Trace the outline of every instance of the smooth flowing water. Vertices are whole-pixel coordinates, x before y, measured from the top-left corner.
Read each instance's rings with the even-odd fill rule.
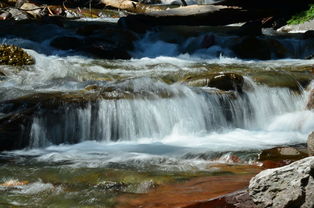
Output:
[[[237,155],[242,163],[254,163],[260,150],[282,145],[305,143],[307,135],[314,129],[314,112],[306,109],[309,91],[314,87],[313,82],[304,87],[296,81],[302,76],[312,81],[313,75],[307,70],[314,65],[314,60],[305,60],[299,59],[313,53],[312,42],[299,42],[288,38],[279,40],[291,48],[289,58],[266,61],[236,59],[227,46],[234,36],[223,36],[216,40],[219,44],[207,49],[196,47],[204,35],[197,35],[178,42],[165,41],[168,37],[150,31],[136,42],[132,60],[110,60],[94,59],[81,56],[72,51],[59,51],[48,45],[52,37],[69,32],[58,28],[50,28],[46,38],[40,42],[16,37],[2,37],[0,42],[19,45],[37,60],[34,66],[18,67],[0,66],[1,70],[8,76],[0,82],[1,113],[2,118],[11,113],[23,113],[28,109],[35,109],[22,137],[27,141],[26,148],[1,153],[2,166],[0,170],[0,205],[68,207],[101,206],[112,207],[116,206],[115,197],[120,193],[143,193],[156,185],[173,180],[180,180],[199,175],[209,175],[218,171],[210,166],[214,163],[229,163],[231,155]],[[211,73],[232,72],[242,74],[244,78],[243,92],[223,92],[217,89],[196,84],[203,81],[193,79]],[[280,78],[296,83],[297,89],[292,89],[281,83]],[[278,80],[272,81],[274,74],[279,76]],[[190,83],[188,77],[193,78]]]

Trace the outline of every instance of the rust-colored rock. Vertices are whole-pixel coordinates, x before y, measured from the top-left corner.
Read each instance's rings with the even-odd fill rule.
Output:
[[[304,158],[308,156],[307,155],[306,153],[297,149],[293,147],[274,147],[276,148],[266,149],[268,150],[263,150],[259,156],[259,161],[263,162],[263,167],[266,168],[273,168],[282,166],[287,165],[293,162]]]
[[[234,174],[231,166],[225,165],[230,175],[215,176],[199,177],[182,183],[176,184],[162,185],[148,193],[136,197],[133,195],[124,195],[119,198],[119,205],[116,207],[123,208],[139,207],[146,208],[161,208],[188,207],[194,208],[200,202],[204,202],[217,197],[236,191],[244,189],[248,185],[250,178],[260,171],[260,168],[255,166],[251,166],[251,169],[245,166],[242,171],[236,170]],[[222,171],[224,165],[221,165]],[[215,208],[220,206],[211,206]],[[237,165],[232,167],[238,167]]]
[[[247,190],[242,190],[240,191],[234,192],[230,194],[225,195],[212,199],[201,202],[198,202],[194,204],[184,207],[185,208],[257,208],[257,207],[254,203],[249,195]]]

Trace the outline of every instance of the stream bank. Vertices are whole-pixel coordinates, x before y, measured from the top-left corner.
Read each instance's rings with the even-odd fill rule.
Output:
[[[243,33],[243,27],[233,25],[217,27],[205,26],[160,26],[143,33],[134,32],[118,25],[118,18],[111,17],[68,19],[53,16],[39,20],[28,20],[20,21],[4,20],[0,26],[0,43],[4,45],[14,45],[21,48],[35,60],[33,64],[20,66],[0,65],[1,76],[0,89],[0,138],[1,142],[0,203],[5,206],[103,207],[132,207],[140,205],[146,207],[173,207],[168,197],[176,196],[175,204],[179,206],[194,206],[202,201],[245,188],[252,177],[262,170],[286,165],[307,156],[305,144],[307,137],[314,129],[314,114],[310,107],[313,88],[313,60],[309,58],[313,52],[313,38],[307,33],[284,33],[268,29],[249,35]]]

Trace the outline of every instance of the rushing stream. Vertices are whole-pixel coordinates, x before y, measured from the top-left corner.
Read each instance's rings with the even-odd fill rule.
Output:
[[[187,178],[195,175],[210,174],[214,171],[209,164],[230,162],[230,155],[235,154],[241,159],[241,163],[254,163],[258,151],[280,145],[291,145],[305,143],[307,135],[314,130],[314,112],[306,109],[309,91],[314,87],[312,74],[307,71],[311,67],[313,71],[314,60],[300,59],[313,54],[313,40],[301,42],[292,38],[283,38],[278,40],[290,49],[286,59],[279,59],[273,54],[275,59],[267,61],[237,59],[228,46],[235,37],[231,35],[216,37],[217,45],[209,48],[193,47],[201,44],[204,34],[194,36],[183,40],[169,41],[171,37],[162,33],[149,32],[137,41],[130,60],[110,60],[89,58],[72,51],[63,51],[52,48],[49,44],[53,37],[70,32],[50,25],[45,30],[48,34],[40,34],[45,37],[38,41],[12,36],[0,37],[0,43],[15,44],[24,48],[37,61],[34,66],[18,67],[0,66],[1,70],[8,76],[0,82],[0,104],[1,118],[11,115],[31,115],[19,137],[22,147],[17,150],[2,152],[0,158],[2,164],[0,172],[0,206],[64,207],[97,206],[104,204],[109,207],[115,207],[114,197],[122,192],[133,193],[144,193],[156,184],[175,179]],[[243,90],[239,92],[223,91],[201,84],[207,80],[193,78],[200,77],[207,73],[219,73],[230,72],[242,74],[244,78]],[[306,78],[307,84],[299,82]],[[273,78],[278,75],[278,80]]]

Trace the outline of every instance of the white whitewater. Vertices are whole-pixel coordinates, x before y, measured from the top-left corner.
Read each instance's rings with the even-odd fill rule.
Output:
[[[237,94],[235,99],[233,95],[216,93],[210,88],[193,88],[179,83],[170,85],[153,78],[160,76],[167,76],[173,73],[204,71],[209,64],[216,64],[228,67],[237,64],[269,70],[281,66],[308,66],[314,64],[314,60],[289,59],[264,61],[239,60],[227,49],[231,37],[221,37],[217,39],[219,45],[206,49],[199,49],[201,36],[188,39],[181,44],[169,43],[158,39],[152,34],[147,34],[142,40],[136,43],[133,59],[124,61],[120,60],[109,61],[84,58],[71,52],[63,52],[51,49],[48,42],[44,44],[20,39],[6,39],[1,42],[12,43],[31,49],[26,50],[36,58],[36,65],[18,73],[8,73],[8,78],[0,83],[1,100],[13,99],[26,94],[56,91],[70,92],[84,89],[89,84],[112,87],[122,91],[144,95],[133,99],[106,99],[80,107],[62,107],[63,113],[58,119],[53,119],[44,113],[39,113],[33,121],[30,134],[31,139],[29,149],[9,153],[16,155],[33,155],[38,161],[59,162],[69,161],[74,166],[94,167],[107,166],[155,167],[159,170],[183,170],[196,168],[205,169],[210,161],[201,158],[211,159],[214,152],[225,153],[231,151],[244,151],[264,149],[279,145],[304,143],[308,134],[314,129],[314,111],[305,110],[308,90],[296,93],[286,88],[272,88],[254,83],[249,77],[245,78],[244,94]],[[298,52],[303,46],[298,46],[296,42],[285,39],[287,45],[295,48],[295,53],[291,57],[309,54],[311,50]],[[107,78],[118,76],[130,78],[123,81],[96,81],[90,78],[91,74]]]
[[[200,90],[195,90],[186,86],[176,84],[174,85],[169,85],[149,79],[142,78],[129,81],[127,85],[132,84],[135,91],[142,92],[148,91],[153,94],[153,98],[120,99],[116,100],[100,100],[93,108],[90,103],[87,108],[70,109],[66,110],[64,115],[52,124],[46,116],[38,117],[34,120],[31,133],[31,147],[42,147],[49,144],[70,143],[74,136],[76,142],[82,142],[87,140],[106,141],[104,142],[117,141],[136,141],[142,138],[150,138],[159,140],[171,134],[174,130],[178,132],[182,135],[200,135],[207,134],[211,132],[224,132],[236,128],[251,130],[262,130],[275,129],[279,119],[285,116],[290,116],[291,120],[299,120],[297,118],[301,112],[307,112],[311,119],[311,112],[304,111],[304,107],[307,99],[304,94],[299,95],[287,89],[275,88],[271,88],[264,86],[259,86],[248,80],[245,81],[250,85],[249,90],[241,95],[236,95],[236,98],[227,94],[211,93]],[[291,124],[291,130],[295,130],[305,133],[309,133],[314,126],[314,124],[305,120],[299,124],[295,123],[299,128],[295,127]],[[156,93],[161,92],[172,96],[164,98]],[[274,122],[273,126],[268,126]]]

